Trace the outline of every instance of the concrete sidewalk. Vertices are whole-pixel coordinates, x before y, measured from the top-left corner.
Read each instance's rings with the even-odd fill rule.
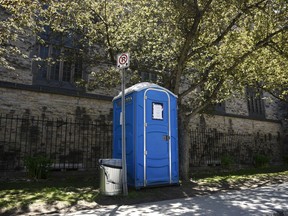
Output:
[[[91,210],[85,210],[67,214],[64,214],[72,216],[80,215],[132,215],[183,215],[231,215],[235,216],[240,215],[288,215],[288,183],[284,183],[279,185],[274,185],[238,191],[223,192],[208,196],[201,196],[197,197],[156,202],[133,205],[127,206],[129,205],[118,206],[114,205],[108,206],[103,206],[99,208]]]

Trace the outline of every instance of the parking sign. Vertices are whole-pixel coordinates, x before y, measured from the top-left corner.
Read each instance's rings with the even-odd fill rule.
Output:
[[[117,68],[120,69],[128,68],[130,66],[130,62],[129,53],[124,53],[117,55]]]

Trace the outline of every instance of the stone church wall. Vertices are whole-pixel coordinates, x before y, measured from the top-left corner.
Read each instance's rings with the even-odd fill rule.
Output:
[[[11,113],[9,114],[19,115],[30,114],[28,115],[37,116],[51,118],[75,118],[78,116],[85,116],[92,120],[112,120],[112,97],[94,97],[90,94],[84,95],[85,96],[68,95],[57,93],[51,93],[42,91],[20,89],[16,88],[0,88],[0,112],[4,114]]]

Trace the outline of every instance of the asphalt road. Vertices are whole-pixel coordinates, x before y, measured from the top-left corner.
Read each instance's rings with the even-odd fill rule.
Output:
[[[250,189],[238,191],[221,192],[213,195],[205,196],[156,202],[133,205],[126,205],[118,206],[114,205],[106,206],[100,206],[99,208],[91,210],[85,210],[67,214],[64,214],[69,216],[96,215],[110,216],[119,215],[163,215],[214,215],[212,216],[221,215],[231,215],[235,216],[242,215],[271,215],[288,216],[288,182],[281,184],[261,187],[254,189]]]

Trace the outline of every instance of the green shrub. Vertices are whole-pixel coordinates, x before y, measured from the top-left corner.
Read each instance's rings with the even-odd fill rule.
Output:
[[[228,155],[225,155],[221,157],[221,165],[227,168],[229,168],[234,162],[234,160],[232,156]]]
[[[35,179],[46,179],[50,167],[52,163],[51,160],[45,157],[41,156],[28,156],[30,157],[26,157],[24,161],[25,166],[28,172],[29,177]]]
[[[256,155],[254,158],[254,163],[255,167],[260,168],[265,167],[269,164],[269,160],[270,161],[268,157],[264,155]]]

